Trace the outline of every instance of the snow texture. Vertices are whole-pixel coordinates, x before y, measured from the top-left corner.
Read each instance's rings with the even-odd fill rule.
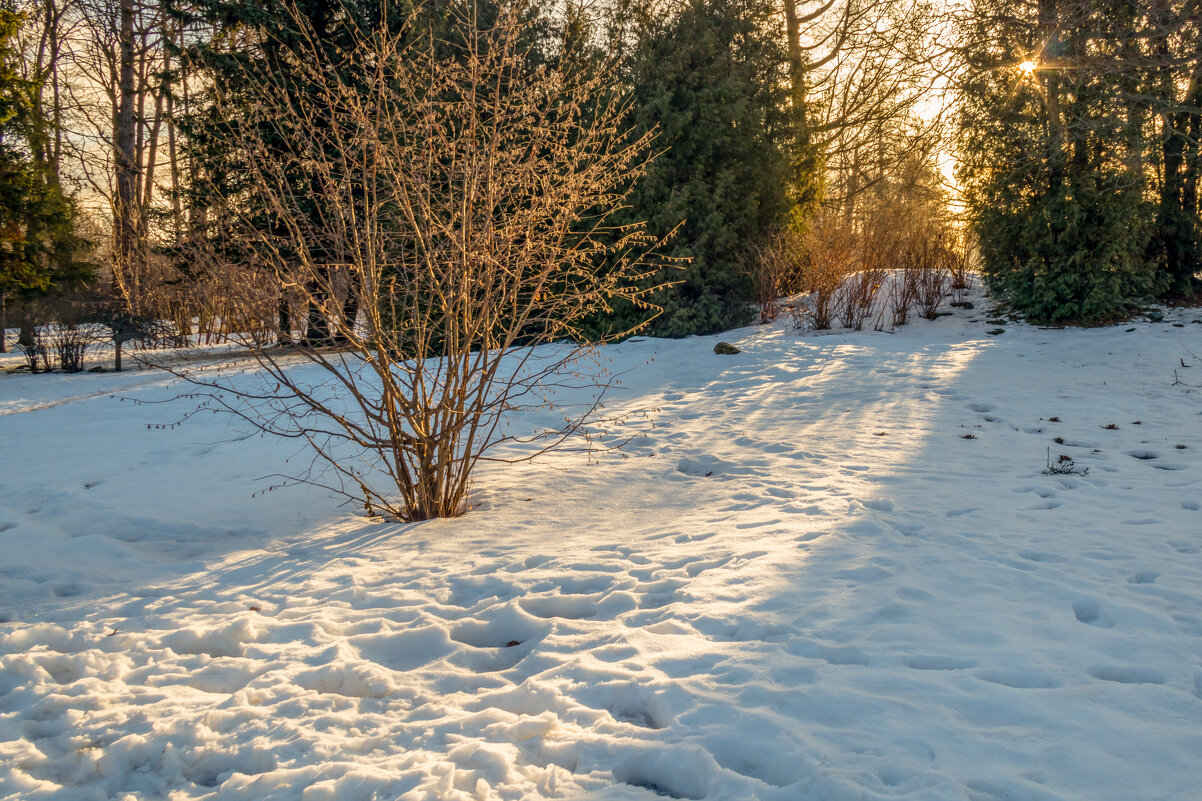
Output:
[[[307,463],[291,444],[250,437],[217,415],[158,431],[190,408],[162,374],[0,377],[0,797],[27,799],[404,799],[921,799],[1117,801],[1202,798],[1202,389],[1202,328],[1187,309],[1159,322],[1086,330],[1044,330],[1016,324],[991,337],[983,310],[881,332],[797,334],[783,324],[724,333],[744,353],[716,357],[713,338],[632,341],[604,352],[625,376],[610,409],[650,409],[647,429],[618,456],[555,455],[530,465],[485,467],[467,517],[408,526],[359,518],[322,490],[288,489],[251,496],[285,459]],[[1088,475],[1045,474],[1062,453]]]

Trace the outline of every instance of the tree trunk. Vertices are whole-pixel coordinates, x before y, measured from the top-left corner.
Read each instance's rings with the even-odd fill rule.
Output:
[[[182,247],[183,241],[182,207],[181,203],[179,177],[179,168],[176,141],[175,116],[173,97],[173,91],[169,91],[166,95],[167,141],[171,191],[173,240],[176,248]]]
[[[317,282],[313,282],[306,289],[305,295],[308,299],[307,308],[306,330],[304,336],[305,344],[314,347],[329,345],[331,340],[330,322],[323,307],[328,303],[328,297],[324,288]]]
[[[277,341],[281,345],[288,345],[292,344],[292,331],[291,310],[289,301],[285,294],[281,292],[277,305],[278,325]]]
[[[50,65],[50,81],[52,92],[52,107],[54,139],[52,146],[52,173],[56,186],[61,183],[61,165],[63,130],[63,114],[58,65],[61,48],[60,35],[59,31],[61,14],[55,3],[51,0],[47,5],[47,14],[53,13],[54,24],[52,30]]]
[[[804,62],[800,37],[800,23],[797,13],[796,0],[784,0],[788,46],[791,98],[796,110],[805,99],[805,85]]]
[[[7,327],[7,317],[6,296],[0,292],[0,353],[7,353],[6,337]]]
[[[342,318],[342,327],[349,332],[354,330],[359,312],[359,297],[353,286],[349,291],[346,299],[343,305]],[[350,338],[344,334],[338,338],[344,341]]]
[[[1193,72],[1188,85],[1181,114],[1184,118],[1181,123],[1186,142],[1183,157],[1184,179],[1181,192],[1181,212],[1187,226],[1186,237],[1182,244],[1185,251],[1181,271],[1182,291],[1188,295],[1193,295],[1197,284],[1196,276],[1202,269],[1202,219],[1199,215],[1199,174],[1202,170],[1202,89],[1202,40],[1195,44]]]
[[[1049,140],[1049,160],[1051,188],[1057,188],[1063,179],[1066,157],[1064,127],[1060,104],[1061,82],[1058,61],[1063,49],[1060,44],[1060,22],[1056,0],[1039,0],[1039,18],[1040,40],[1045,43],[1043,51],[1037,58],[1048,67],[1039,72],[1043,80]]]
[[[797,14],[797,0],[784,0],[788,46],[790,90],[790,102],[794,138],[793,171],[795,199],[801,206],[808,206],[819,198],[818,183],[819,159],[813,144],[807,113],[807,65],[801,42],[801,24],[823,13],[822,8],[803,20]]]
[[[1162,241],[1166,272],[1169,283],[1167,290],[1170,294],[1188,294],[1191,289],[1193,273],[1197,270],[1198,234],[1196,191],[1197,148],[1190,135],[1191,118],[1198,115],[1187,107],[1202,98],[1189,96],[1198,93],[1199,67],[1195,64],[1191,83],[1182,99],[1178,98],[1179,72],[1177,67],[1179,54],[1174,53],[1167,37],[1177,22],[1167,0],[1158,0],[1154,7],[1153,16],[1157,33],[1152,49],[1157,62],[1156,101],[1159,107],[1162,129],[1160,146],[1163,175],[1161,185],[1157,223]],[[1202,61],[1202,49],[1195,56]],[[1194,196],[1191,203],[1191,184]]]
[[[23,311],[20,316],[19,327],[19,334],[17,344],[24,348],[28,348],[33,347],[35,340],[35,323],[31,314],[27,311]]]
[[[138,299],[130,296],[129,287],[122,289],[121,278],[130,279],[139,266],[137,254],[139,249],[137,224],[138,172],[135,150],[137,122],[135,116],[134,25],[134,0],[120,0],[119,66],[118,107],[114,135],[116,178],[116,191],[114,213],[114,290],[127,296],[123,299],[133,307]]]

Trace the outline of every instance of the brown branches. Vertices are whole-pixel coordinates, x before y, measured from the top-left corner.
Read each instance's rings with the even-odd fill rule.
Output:
[[[214,390],[208,404],[234,413],[271,434],[304,440],[347,491],[373,509],[410,521],[462,513],[474,468],[482,458],[528,459],[578,433],[598,409],[605,381],[575,373],[590,316],[621,299],[653,313],[645,280],[663,266],[655,242],[638,227],[619,226],[612,220],[645,162],[649,138],[631,139],[621,125],[625,111],[607,75],[567,75],[533,63],[524,47],[519,12],[509,9],[489,28],[459,10],[450,25],[458,43],[437,42],[415,25],[395,35],[364,31],[353,46],[331,57],[299,14],[293,14],[299,42],[290,71],[275,70],[257,85],[250,108],[217,98],[231,124],[227,133],[250,170],[249,195],[225,199],[229,217],[225,239],[194,254],[217,268],[209,270],[242,331],[253,331],[260,302],[252,288],[256,275],[276,275],[328,336],[323,346],[272,347],[261,337],[243,336],[243,344],[262,366],[262,379],[188,377]],[[514,416],[523,409],[551,407],[564,387],[587,399],[564,413],[561,423],[531,428]],[[538,445],[498,455],[495,447],[520,441]]]
[[[755,290],[761,323],[767,323],[776,319],[780,310],[780,299],[801,292],[804,286],[804,272],[805,244],[802,236],[791,228],[785,228],[767,237],[756,249],[751,258],[750,273]]]
[[[794,321],[798,328],[808,323],[817,330],[829,329],[833,323],[841,288],[847,277],[853,270],[858,258],[858,242],[855,234],[838,215],[823,213],[811,221],[805,240],[806,256],[805,289],[812,294],[810,306],[798,305],[794,306]]]

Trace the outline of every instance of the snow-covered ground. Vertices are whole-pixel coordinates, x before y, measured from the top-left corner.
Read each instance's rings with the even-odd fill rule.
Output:
[[[295,488],[252,496],[296,449],[277,440],[234,440],[229,420],[210,416],[164,431],[188,406],[166,402],[178,392],[158,373],[0,377],[0,797],[82,799],[656,799],[1066,799],[1119,801],[1202,798],[1202,388],[1202,312],[1170,312],[1164,321],[1089,330],[992,329],[979,297],[976,310],[883,333],[795,334],[784,323],[726,334],[744,353],[717,357],[713,338],[635,341],[605,350],[617,369],[631,369],[612,405],[651,409],[655,427],[617,456],[558,455],[530,465],[486,467],[478,478],[477,509],[461,519],[404,526],[367,521],[322,491]],[[1088,475],[1045,475],[1063,453]]]

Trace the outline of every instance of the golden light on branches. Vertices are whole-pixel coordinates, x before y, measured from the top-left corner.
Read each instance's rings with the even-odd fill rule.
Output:
[[[221,295],[255,310],[254,278],[273,275],[319,319],[328,341],[284,348],[247,336],[245,348],[258,361],[265,386],[188,375],[211,390],[206,407],[231,412],[264,432],[303,441],[336,483],[322,484],[405,521],[451,516],[462,512],[474,467],[482,460],[518,461],[557,446],[596,419],[608,380],[576,366],[599,340],[585,330],[594,316],[616,303],[630,303],[652,316],[651,279],[673,260],[658,257],[659,241],[618,218],[632,183],[648,163],[651,134],[632,136],[623,125],[628,110],[609,73],[573,75],[535,64],[526,49],[522,4],[514,4],[488,26],[463,9],[447,15],[456,46],[423,36],[417,15],[398,33],[358,32],[354,47],[331,56],[301,13],[289,5],[296,36],[294,64],[253,75],[250,104],[218,97],[218,109],[230,121],[249,114],[248,124],[230,125],[228,145],[238,151],[251,178],[247,197],[229,198],[223,238],[194,255],[224,279]],[[508,443],[535,443],[508,456],[495,455],[494,447]],[[574,407],[559,406],[552,396],[564,389],[574,392]],[[508,427],[522,409],[536,413],[524,426]],[[264,209],[273,225],[262,226],[257,210]],[[316,485],[315,473],[297,477]]]

